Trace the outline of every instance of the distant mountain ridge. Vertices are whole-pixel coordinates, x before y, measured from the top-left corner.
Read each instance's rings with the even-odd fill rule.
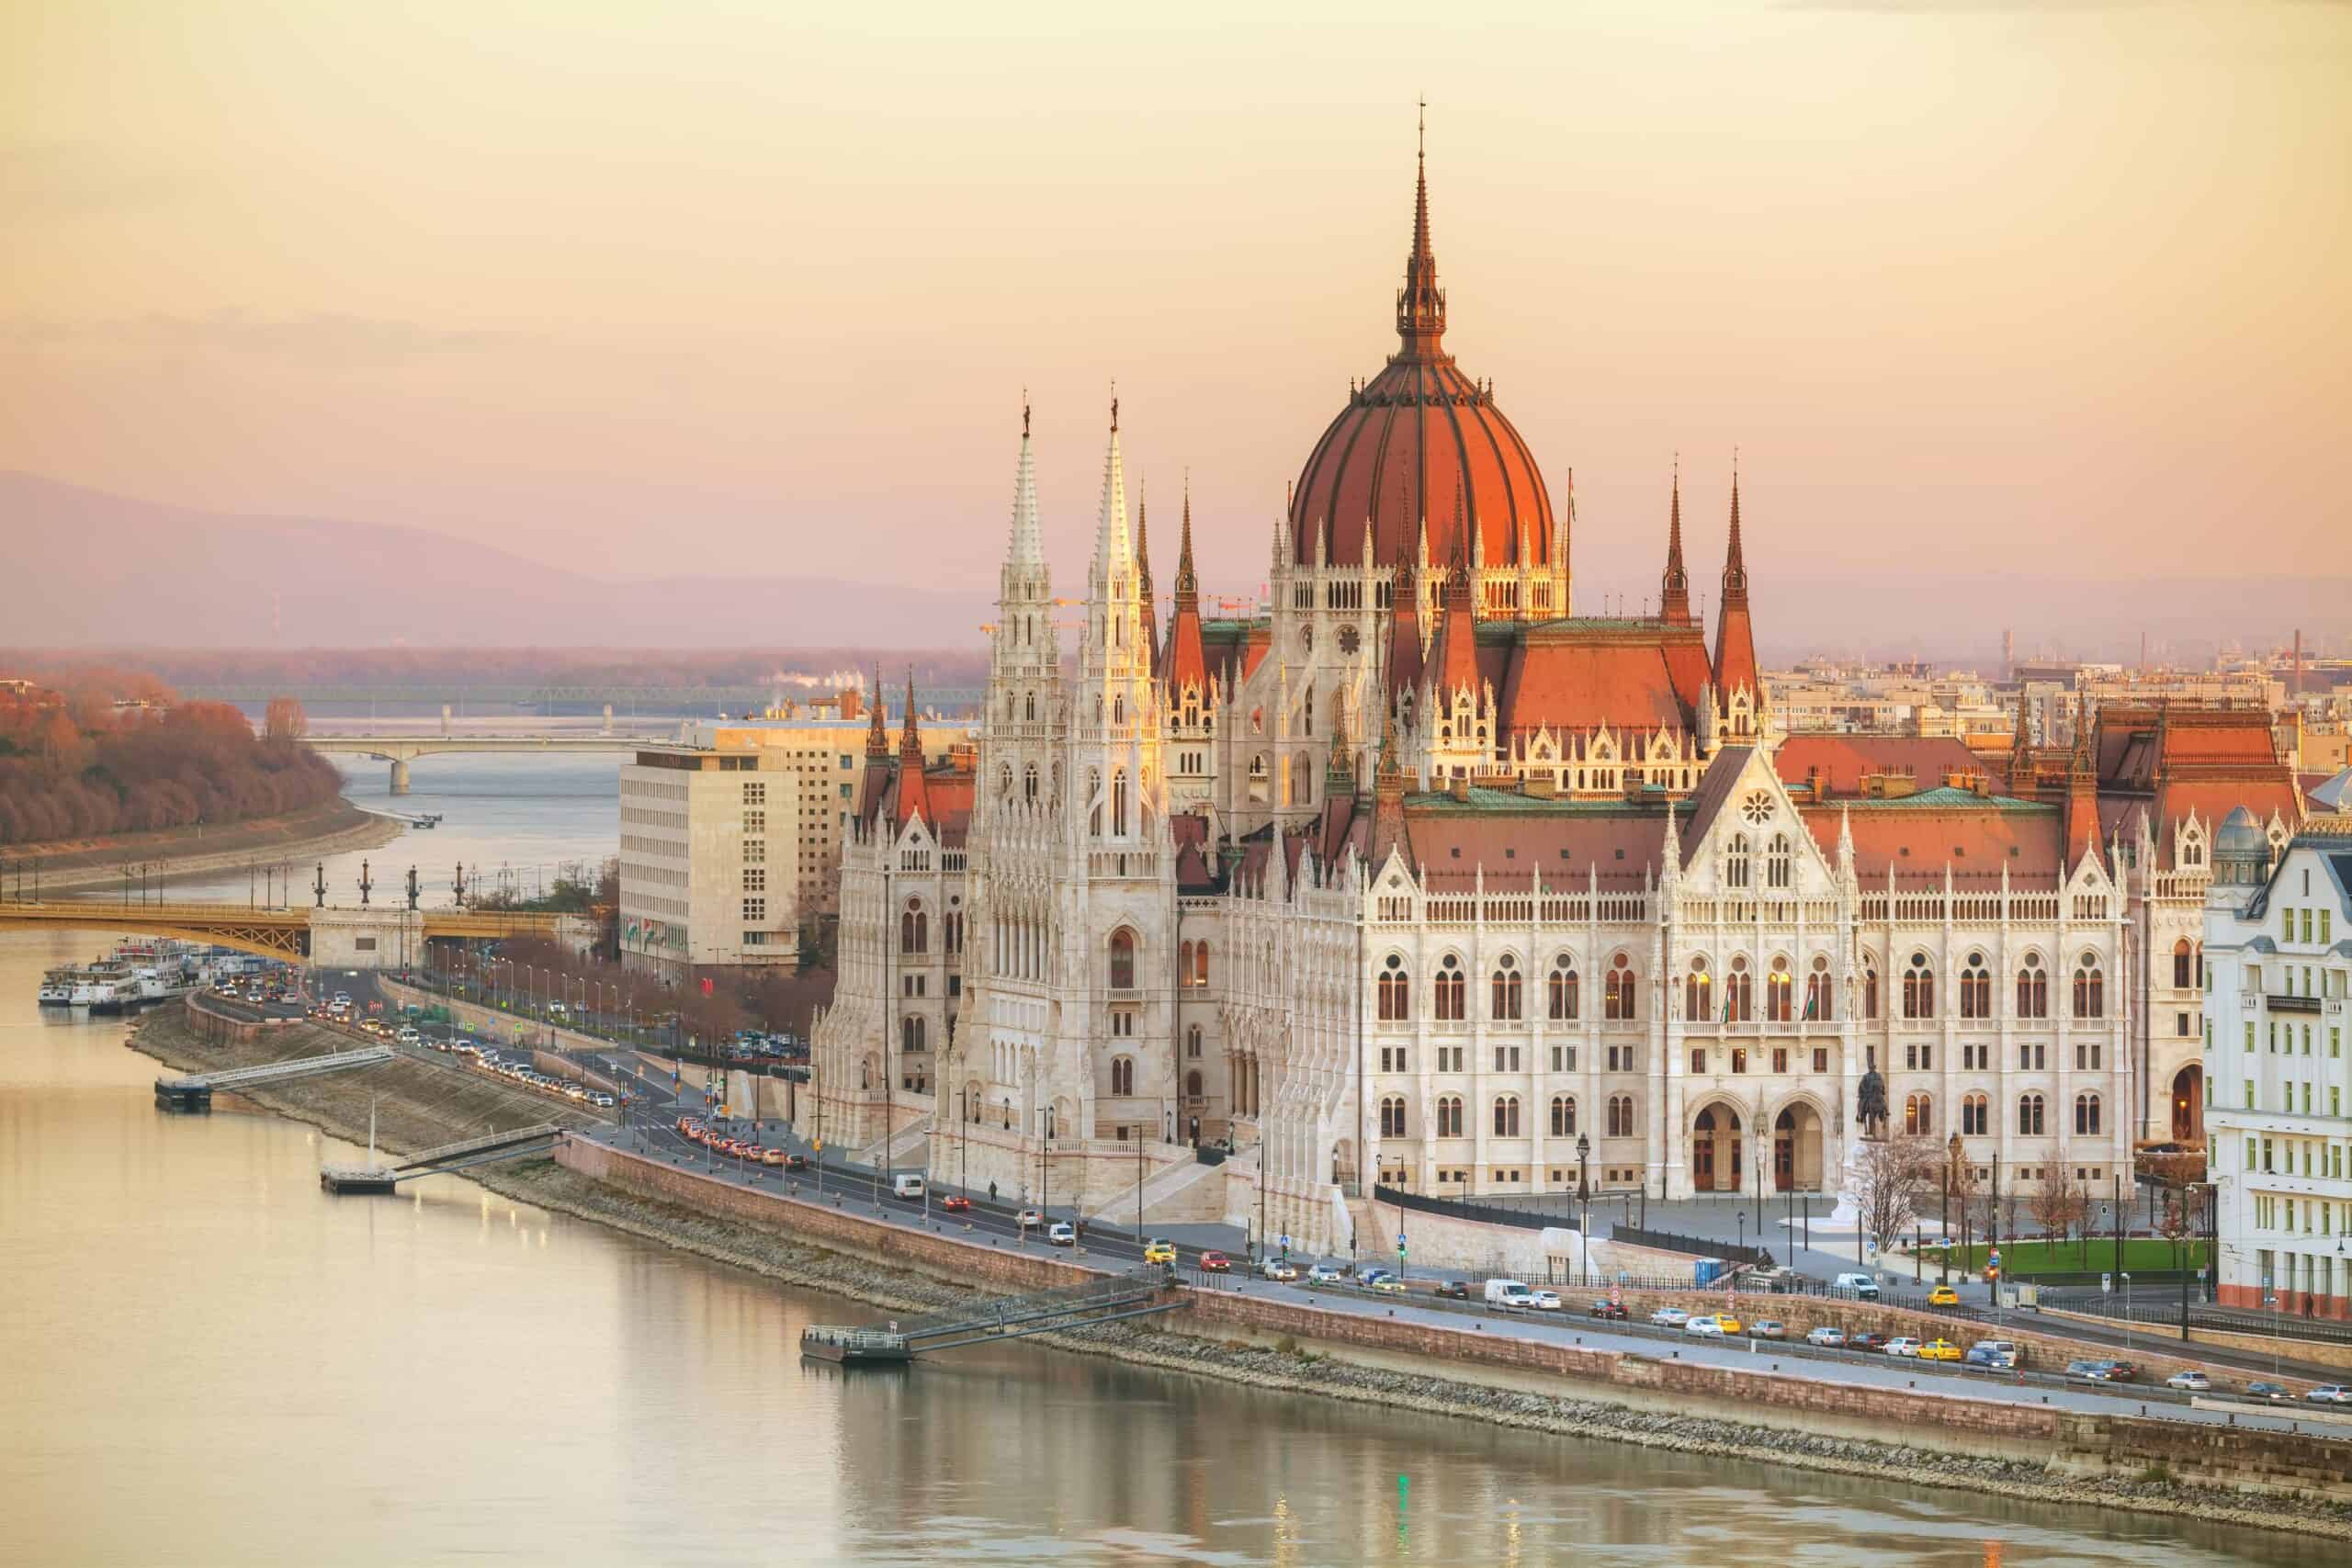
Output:
[[[424,528],[340,520],[219,513],[121,497],[21,472],[0,472],[0,536],[29,543],[29,573],[13,585],[6,641],[21,646],[232,648],[419,645],[719,648],[745,645],[933,646],[976,642],[989,608],[981,596],[826,578],[697,575],[626,581],[600,579]],[[272,594],[279,628],[272,634]]]
[[[127,498],[20,472],[0,472],[0,540],[30,542],[29,572],[10,584],[0,639],[16,647],[242,649],[435,647],[680,649],[782,648],[967,649],[983,655],[994,584],[962,592],[819,577],[693,575],[626,581],[598,578],[424,528],[338,520],[219,513]],[[2299,626],[2313,652],[2345,639],[2352,576],[2331,574],[2085,579],[1997,569],[1962,539],[1922,536],[1920,567],[1905,572],[1776,567],[1777,552],[1749,536],[1758,649],[1769,664],[1811,656],[1918,657],[1996,668],[2002,627],[2015,627],[2019,655],[2132,660],[2144,633],[2155,655],[2199,664],[2232,638],[2256,649],[2278,646]],[[1579,578],[1578,608],[1593,613],[1616,581]],[[1160,581],[1173,581],[1173,554],[1162,553]],[[1646,577],[1631,585],[1630,598],[1645,603]],[[272,592],[278,597],[279,629],[272,635]]]

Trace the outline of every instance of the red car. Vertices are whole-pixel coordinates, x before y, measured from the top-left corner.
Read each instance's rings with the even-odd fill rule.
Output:
[[[1230,1270],[1231,1265],[1229,1258],[1220,1251],[1210,1250],[1200,1254],[1199,1268],[1205,1272],[1227,1272]]]
[[[972,1206],[969,1199],[962,1196],[944,1196],[939,1200],[939,1207],[944,1212],[955,1213],[968,1212]]]

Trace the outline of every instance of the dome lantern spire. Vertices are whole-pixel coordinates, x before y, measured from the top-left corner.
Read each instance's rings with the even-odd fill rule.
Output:
[[[1397,297],[1397,328],[1405,358],[1437,358],[1445,324],[1445,298],[1437,285],[1429,215],[1426,171],[1426,99],[1422,99],[1417,127],[1417,176],[1413,243],[1406,267],[1404,286]]]

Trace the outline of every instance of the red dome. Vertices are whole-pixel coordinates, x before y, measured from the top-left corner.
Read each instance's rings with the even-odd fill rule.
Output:
[[[1317,442],[1293,492],[1290,518],[1296,563],[1313,565],[1320,540],[1325,560],[1337,565],[1360,565],[1368,519],[1377,563],[1391,567],[1416,559],[1425,521],[1431,562],[1471,561],[1475,551],[1456,518],[1476,525],[1487,566],[1554,563],[1552,505],[1534,457],[1487,390],[1463,374],[1441,345],[1446,308],[1430,252],[1425,175],[1417,183],[1415,235],[1396,307],[1401,348],[1382,372],[1357,391]]]

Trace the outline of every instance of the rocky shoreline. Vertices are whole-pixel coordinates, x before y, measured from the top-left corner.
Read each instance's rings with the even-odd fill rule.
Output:
[[[2154,1472],[2136,1477],[2061,1475],[2040,1462],[1945,1453],[1921,1446],[1796,1432],[1708,1416],[1680,1416],[1365,1366],[1312,1353],[1204,1338],[1142,1323],[1119,1323],[1036,1338],[1057,1348],[1275,1391],[1318,1395],[1585,1438],[1862,1477],[1902,1485],[1955,1488],[2018,1501],[2098,1506],[2352,1541],[2352,1502],[2309,1495],[2290,1498],[2187,1485]],[[467,1173],[492,1191],[779,1280],[888,1310],[924,1311],[954,1304],[969,1292],[915,1273],[896,1270],[599,1183],[544,1159]],[[299,1081],[251,1096],[254,1102],[345,1139],[366,1138],[365,1097],[347,1090],[342,1104],[325,1103],[328,1078]],[[222,1066],[229,1053],[206,1048],[169,1014],[156,1014],[131,1037],[134,1047],[183,1069]],[[397,1150],[474,1129],[434,1120],[438,1109],[409,1103],[379,1127],[379,1143]]]
[[[151,873],[150,886],[239,869],[256,860],[300,862],[390,844],[406,830],[406,823],[339,799],[332,805],[288,817],[236,824],[210,829],[185,829],[68,846],[24,846],[10,852],[11,893],[19,860],[28,878],[37,871],[42,896],[120,884],[124,863],[146,863],[162,868],[160,878]]]

